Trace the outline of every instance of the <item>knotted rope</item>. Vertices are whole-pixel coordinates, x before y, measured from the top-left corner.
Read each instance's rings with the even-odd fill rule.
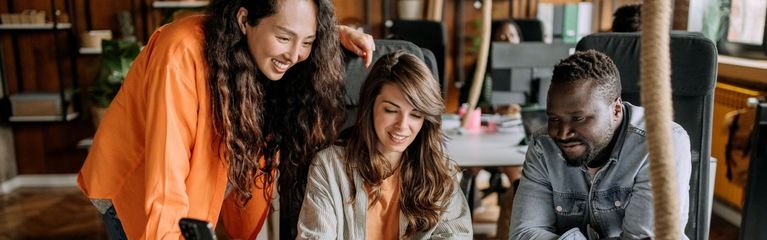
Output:
[[[670,84],[670,59],[669,44],[671,5],[674,1],[660,0],[645,0],[641,10],[641,57],[640,61],[641,83],[641,101],[646,110],[647,140],[650,162],[650,173],[653,197],[655,239],[679,239],[681,235],[679,223],[678,188],[676,177],[671,130],[671,125],[673,114]]]
[[[492,0],[483,0],[482,5],[482,17],[481,40],[479,51],[477,58],[477,62],[474,74],[472,78],[472,83],[469,96],[467,114],[462,120],[462,126],[466,127],[471,112],[476,108],[480,93],[483,86],[489,54],[491,33],[492,4]]]

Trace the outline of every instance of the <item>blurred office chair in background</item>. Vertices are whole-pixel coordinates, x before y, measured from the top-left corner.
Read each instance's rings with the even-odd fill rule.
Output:
[[[435,76],[440,83],[442,93],[446,92],[445,65],[445,54],[447,42],[446,43],[447,35],[445,25],[441,22],[426,20],[394,20],[391,28],[392,38],[404,40],[411,42],[418,46],[425,48],[431,51],[436,59],[437,69],[437,73]],[[378,52],[378,46],[376,48]]]
[[[689,194],[689,217],[684,233],[691,239],[708,239],[709,227],[713,194],[713,185],[716,162],[710,154],[714,88],[717,76],[717,50],[715,44],[700,33],[676,31],[672,31],[670,36],[671,66],[671,83],[674,114],[674,121],[682,126],[688,133],[690,137],[692,156],[692,167]],[[593,49],[606,54],[613,60],[619,70],[622,84],[622,99],[636,105],[641,105],[640,95],[640,32],[631,33],[598,33],[587,36],[580,40],[576,48],[579,51]]]

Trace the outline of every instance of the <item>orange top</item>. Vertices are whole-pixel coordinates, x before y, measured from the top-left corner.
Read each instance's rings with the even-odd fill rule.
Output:
[[[381,187],[381,196],[377,202],[368,208],[366,218],[366,239],[371,240],[379,240],[398,239],[399,235],[399,224],[400,210],[399,206],[400,184],[400,175],[398,170],[395,170],[393,175],[383,180]]]
[[[91,149],[78,177],[78,185],[88,198],[111,199],[129,239],[181,239],[178,222],[183,216],[204,220],[216,225],[223,203],[225,223],[235,222],[239,224],[227,224],[232,238],[250,238],[258,232],[265,219],[269,203],[264,197],[263,189],[253,189],[253,197],[244,209],[236,206],[234,199],[224,202],[227,179],[227,166],[223,158],[217,155],[219,146],[214,146],[214,136],[207,81],[207,72],[203,49],[204,36],[202,28],[203,16],[194,16],[179,20],[157,30],[133,63],[119,92],[107,110],[97,132]]]

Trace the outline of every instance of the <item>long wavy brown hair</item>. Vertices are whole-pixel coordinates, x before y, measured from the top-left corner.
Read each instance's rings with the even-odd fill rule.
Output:
[[[409,236],[418,231],[426,231],[436,225],[445,209],[448,201],[454,190],[453,170],[448,163],[444,145],[446,137],[441,128],[441,116],[445,108],[438,83],[424,63],[414,55],[400,50],[381,57],[375,64],[361,88],[356,125],[342,134],[344,139],[338,144],[345,144],[345,168],[350,182],[354,182],[353,176],[356,171],[361,175],[366,185],[370,186],[371,205],[379,200],[382,181],[391,175],[396,166],[392,166],[377,149],[378,138],[375,132],[373,119],[374,103],[384,85],[391,84],[399,87],[409,103],[424,114],[424,122],[414,141],[407,147],[400,162],[401,192],[398,205],[408,222],[405,236]],[[352,185],[352,197],[358,190]]]
[[[252,187],[268,187],[276,180],[273,171],[276,167],[280,173],[278,188],[282,201],[298,206],[281,205],[284,210],[300,209],[305,187],[309,162],[320,149],[327,147],[335,140],[345,117],[343,97],[345,93],[343,82],[343,71],[334,9],[330,0],[312,0],[317,6],[317,28],[316,37],[308,59],[291,67],[280,81],[269,81],[257,68],[249,51],[245,35],[240,31],[236,19],[237,10],[242,7],[248,11],[248,23],[253,26],[259,24],[260,20],[273,15],[279,8],[280,0],[213,0],[209,4],[204,25],[205,39],[205,54],[207,62],[213,125],[218,143],[213,147],[222,146],[219,152],[228,164],[228,180],[242,205],[252,198]],[[283,214],[298,215],[297,211],[282,211]]]

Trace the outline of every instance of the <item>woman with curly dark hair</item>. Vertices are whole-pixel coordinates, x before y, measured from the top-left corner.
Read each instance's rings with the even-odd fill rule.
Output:
[[[344,121],[344,90],[339,40],[347,48],[370,60],[374,46],[371,36],[336,24],[334,9],[330,0],[215,0],[210,2],[207,14],[184,18],[157,29],[133,64],[120,91],[107,111],[94,139],[94,143],[78,178],[79,186],[105,216],[108,232],[113,237],[127,237],[131,239],[180,238],[179,220],[187,216],[217,224],[220,212],[231,237],[252,239],[259,231],[268,213],[275,180],[283,200],[297,207],[283,206],[281,214],[295,215],[303,195],[309,161],[321,149],[331,145]]]
[[[441,115],[445,110],[438,83],[423,62],[414,55],[400,51],[385,55],[375,63],[360,91],[359,109],[355,126],[343,132],[338,144],[320,152],[310,167],[305,197],[299,219],[298,239],[433,239],[472,239],[471,218],[467,203],[456,181],[457,168],[449,161],[444,149],[445,136],[441,128]]]

